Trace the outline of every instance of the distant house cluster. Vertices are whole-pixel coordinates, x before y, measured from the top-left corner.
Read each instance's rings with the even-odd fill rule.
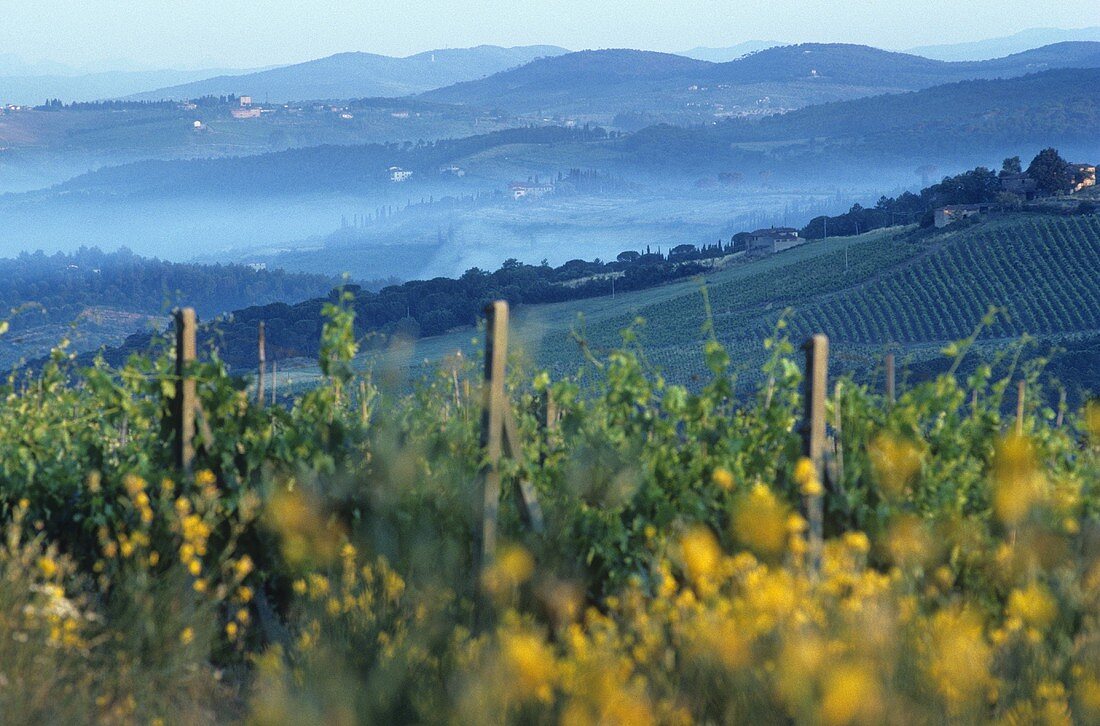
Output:
[[[967,218],[977,216],[1000,210],[1002,205],[993,203],[965,204],[947,205],[934,210],[934,224],[938,229]],[[1001,191],[1013,195],[1023,201],[1033,201],[1039,194],[1037,181],[1024,173],[1002,173],[1000,177]],[[1070,189],[1073,194],[1097,185],[1097,170],[1096,165],[1088,163],[1074,163],[1069,165],[1074,175]]]
[[[797,229],[786,227],[770,227],[772,228],[759,229],[749,233],[747,240],[747,254],[752,255],[768,255],[783,251],[804,244],[807,240],[801,237]]]
[[[538,198],[552,193],[555,188],[553,184],[549,183],[541,183],[536,181],[524,183],[518,182],[513,182],[509,187],[513,200],[518,200],[526,198]]]
[[[934,210],[934,224],[938,229],[963,219],[988,213],[998,206],[994,204],[961,204],[957,205],[950,205]]]
[[[414,172],[395,166],[393,166],[388,169],[389,178],[392,183],[402,183],[407,181],[412,178]]]
[[[1095,164],[1080,163],[1071,165],[1075,173],[1074,185],[1072,189],[1073,192],[1078,192],[1090,187],[1096,186],[1097,182],[1097,168]]]

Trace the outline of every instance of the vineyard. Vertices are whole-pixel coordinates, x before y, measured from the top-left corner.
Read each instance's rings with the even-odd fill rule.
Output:
[[[891,230],[846,240],[843,246],[799,257],[789,253],[708,276],[705,281],[713,330],[751,379],[763,361],[758,343],[783,319],[795,337],[826,330],[850,371],[872,369],[887,347],[904,352],[916,362],[938,354],[943,345],[969,335],[993,307],[999,309],[995,321],[983,329],[983,340],[1008,340],[1027,334],[1054,340],[1100,332],[1100,216],[1063,217],[1016,215],[933,234]],[[650,360],[675,382],[696,381],[707,372],[700,346],[706,337],[707,307],[698,282],[651,293],[652,301],[639,294],[623,295],[616,314],[598,309],[593,317],[578,305],[573,311],[584,315],[583,323],[534,310],[527,314],[539,333],[529,346],[535,359],[557,373],[575,372],[583,358],[569,329],[576,328],[592,348],[607,350],[621,343],[621,331],[643,320],[636,332]]]
[[[828,329],[837,339],[862,343],[944,341],[967,336],[992,305],[1003,309],[1003,313],[987,333],[992,337],[1100,331],[1100,216],[1081,217],[1049,218],[1023,218],[1008,224],[995,222],[968,230],[914,264],[882,276],[865,285],[800,310],[793,322],[795,330]]]
[[[896,397],[826,371],[822,343],[813,347],[813,385],[804,380],[805,361],[782,331],[756,343],[761,383],[748,395],[734,396],[733,351],[708,334],[697,349],[706,371],[691,389],[668,383],[647,362],[644,348],[590,349],[592,372],[584,383],[510,361],[507,379],[501,327],[490,328],[491,392],[480,395],[484,374],[473,356],[440,365],[411,393],[389,391],[362,368],[350,309],[338,301],[325,307],[318,385],[278,406],[265,405],[213,355],[132,359],[125,366],[77,368],[62,348],[41,371],[14,373],[0,392],[0,708],[7,723],[540,723],[587,724],[995,722],[1068,723],[1100,720],[1100,407],[1055,413],[1028,395],[1039,370],[1024,365],[996,377],[988,367],[899,389]],[[897,259],[927,260],[957,251],[946,245]],[[952,348],[954,370],[973,352],[965,342]],[[194,427],[179,418],[193,396]],[[715,299],[716,318],[733,309]]]

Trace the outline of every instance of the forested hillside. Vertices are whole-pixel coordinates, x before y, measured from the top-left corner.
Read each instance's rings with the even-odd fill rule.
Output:
[[[83,248],[71,254],[23,254],[16,258],[0,260],[0,321],[8,321],[11,331],[0,347],[0,365],[13,365],[18,359],[40,357],[63,336],[72,337],[77,350],[121,344],[126,336],[147,327],[157,317],[159,328],[168,310],[183,302],[210,316],[252,305],[278,301],[295,301],[326,294],[339,280],[318,275],[291,274],[278,270],[256,270],[243,265],[204,265],[169,262],[137,256],[125,249],[109,254],[94,248]],[[65,330],[70,323],[76,322],[75,330]]]

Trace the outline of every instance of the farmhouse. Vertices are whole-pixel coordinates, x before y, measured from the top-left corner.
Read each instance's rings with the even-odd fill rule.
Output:
[[[261,110],[250,106],[248,107],[232,108],[230,112],[234,119],[248,119],[259,118],[261,115]]]
[[[941,228],[958,221],[970,217],[985,214],[993,210],[997,206],[992,204],[960,204],[946,206],[934,210],[934,223],[936,228]]]
[[[1071,164],[1074,174],[1073,192],[1078,192],[1086,188],[1096,186],[1097,181],[1096,166],[1092,164],[1081,163]]]
[[[405,170],[396,166],[392,166],[388,170],[390,181],[396,183],[401,183],[410,179],[413,175],[412,171]]]
[[[1025,173],[1009,173],[1000,177],[1001,190],[1030,200],[1035,197],[1037,188],[1037,182]]]
[[[784,227],[773,227],[754,231],[749,234],[747,241],[747,252],[751,255],[773,254],[804,244],[806,240],[800,237],[796,229]]]
[[[510,186],[511,193],[514,200],[519,200],[523,198],[538,198],[554,192],[554,188],[553,184],[545,183],[527,183],[513,182]]]

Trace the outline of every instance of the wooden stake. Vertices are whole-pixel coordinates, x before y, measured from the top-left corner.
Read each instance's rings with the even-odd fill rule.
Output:
[[[195,456],[194,443],[196,408],[196,383],[190,375],[190,368],[196,357],[196,316],[193,308],[184,308],[175,310],[175,317],[177,337],[176,346],[176,388],[172,408],[174,431],[174,453],[176,466],[186,474],[190,474]]]
[[[826,480],[825,473],[826,420],[825,407],[827,393],[828,337],[817,333],[804,346],[806,357],[805,380],[805,415],[803,431],[804,454],[812,462],[818,481],[823,484]],[[811,567],[815,573],[820,563],[823,534],[823,511],[822,496],[806,496],[807,519],[809,524]]]
[[[895,355],[892,353],[887,353],[885,361],[886,383],[886,395],[888,404],[892,406],[895,402]]]
[[[543,427],[548,432],[556,431],[558,426],[558,420],[559,414],[556,402],[553,399],[549,385],[542,393],[541,410]]]
[[[521,519],[527,525],[536,533],[541,534],[544,528],[542,511],[533,487],[525,478],[521,478],[517,485],[517,490]],[[523,457],[522,451],[518,436],[518,428],[511,408],[507,406],[503,409],[504,443],[508,456],[514,460],[521,461]]]
[[[1022,437],[1024,430],[1024,415],[1026,388],[1026,382],[1023,380],[1018,381],[1017,390],[1018,395],[1016,417],[1016,434]]]
[[[264,321],[260,321],[258,325],[258,366],[257,389],[257,401],[260,406],[263,406],[265,402],[265,378],[266,356],[265,331],[265,325]]]
[[[1056,428],[1061,428],[1064,423],[1064,418],[1067,405],[1067,397],[1065,389],[1061,387],[1060,391],[1058,408],[1056,420]]]
[[[842,436],[842,381],[837,381],[834,390],[834,431],[835,441],[834,450],[835,478],[834,485],[843,495],[844,469],[844,454]]]
[[[486,308],[487,322],[484,377],[485,381],[481,427],[481,446],[487,457],[481,475],[481,524],[477,548],[479,587],[481,574],[491,565],[495,551],[501,482],[499,465],[503,447],[504,413],[504,386],[508,336],[508,307],[505,301],[495,301]]]

